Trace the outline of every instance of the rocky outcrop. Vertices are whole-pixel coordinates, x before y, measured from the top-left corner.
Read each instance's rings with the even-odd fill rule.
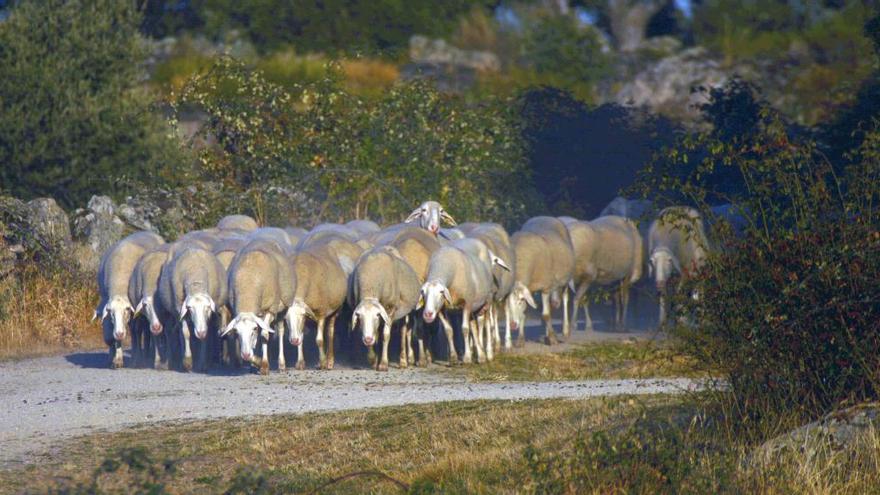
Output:
[[[695,47],[657,61],[638,73],[631,81],[626,83],[613,97],[614,101],[625,106],[645,107],[654,112],[687,122],[695,122],[699,120],[700,114],[698,106],[707,102],[707,91],[697,91],[701,88],[708,89],[724,85],[733,75],[733,71],[723,68],[718,60],[712,58],[706,50],[700,47]]]
[[[61,207],[51,198],[38,198],[30,201],[26,204],[27,210],[26,222],[30,231],[41,240],[42,244],[56,248],[65,248],[71,241],[71,233],[69,220],[67,215]]]
[[[800,427],[790,432],[770,440],[755,449],[745,460],[746,466],[756,468],[769,466],[788,455],[795,455],[812,459],[832,452],[851,451],[866,446],[870,447],[876,444],[877,429],[880,425],[880,403],[875,402],[860,405],[833,412],[818,420]]]
[[[498,57],[493,52],[460,49],[441,39],[431,39],[424,36],[416,35],[410,39],[409,51],[411,62],[401,68],[401,76],[404,80],[425,78],[433,80],[440,91],[459,93],[475,85],[479,72],[494,72],[500,70],[501,65]]]
[[[98,256],[124,236],[125,224],[116,214],[116,205],[108,196],[92,196],[88,203],[87,208],[76,210],[75,215],[73,232],[75,239],[87,245]],[[90,268],[95,260],[85,260],[86,268]]]

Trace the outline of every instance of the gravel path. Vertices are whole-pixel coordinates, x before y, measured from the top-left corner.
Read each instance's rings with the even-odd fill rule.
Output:
[[[94,352],[0,363],[0,465],[10,467],[56,450],[60,440],[97,431],[112,431],[144,423],[286,413],[298,413],[456,400],[494,399],[575,398],[629,394],[673,393],[701,386],[698,382],[686,379],[604,380],[573,382],[513,383],[468,383],[463,378],[428,369],[392,370],[386,373],[358,369],[275,372],[266,377],[243,371],[239,373],[190,374],[146,369],[109,370],[105,368],[106,353]]]

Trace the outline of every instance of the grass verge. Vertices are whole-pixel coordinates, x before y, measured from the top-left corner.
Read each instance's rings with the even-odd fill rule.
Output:
[[[626,341],[583,344],[565,352],[527,353],[499,353],[492,362],[471,366],[450,368],[448,372],[462,374],[474,381],[547,381],[668,377],[691,377],[702,376],[696,369],[693,362],[662,342],[628,340]]]

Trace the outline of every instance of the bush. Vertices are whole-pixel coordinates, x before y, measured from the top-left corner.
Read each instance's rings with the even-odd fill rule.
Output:
[[[491,100],[472,106],[454,97],[441,94],[424,82],[400,83],[376,100],[365,100],[343,89],[339,67],[331,66],[327,78],[309,84],[295,84],[291,92],[264,80],[260,74],[226,57],[209,72],[192,80],[183,90],[176,105],[197,105],[210,115],[202,134],[215,144],[201,149],[201,173],[226,190],[231,204],[248,210],[261,220],[279,214],[265,197],[272,190],[294,191],[319,204],[301,208],[301,222],[369,216],[380,222],[398,222],[404,213],[429,197],[441,201],[456,215],[473,219],[492,218],[498,221],[520,220],[534,202],[512,106],[503,101]]]
[[[66,207],[83,204],[92,194],[113,192],[119,195],[127,190],[127,182],[119,178],[155,180],[157,169],[180,162],[176,140],[169,137],[169,130],[160,116],[151,110],[147,96],[138,90],[145,51],[137,31],[140,17],[133,3],[112,0],[84,1],[47,0],[39,2],[22,2],[12,9],[9,18],[0,23],[0,65],[3,69],[0,86],[0,187],[19,197],[51,196]]]
[[[875,130],[849,163],[832,165],[810,141],[793,139],[773,112],[763,108],[752,132],[734,136],[711,132],[685,138],[648,168],[641,187],[660,195],[661,202],[695,204],[714,225],[715,253],[687,289],[698,289],[699,301],[680,295],[677,302],[684,320],[695,324],[680,324],[673,330],[681,347],[709,369],[720,371],[729,383],[736,413],[750,420],[771,417],[786,410],[809,418],[845,402],[875,399],[880,395],[880,218],[874,205],[880,198],[880,155],[876,146],[880,136]],[[728,201],[744,212],[745,228],[739,235],[722,219],[711,216],[710,205]],[[739,187],[713,188],[707,178],[721,176],[737,179]]]

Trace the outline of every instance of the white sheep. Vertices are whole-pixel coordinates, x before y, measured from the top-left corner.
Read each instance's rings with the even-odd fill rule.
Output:
[[[217,228],[223,230],[240,230],[248,232],[256,229],[259,227],[256,221],[251,216],[236,214],[238,215],[229,215],[222,218],[217,224]]]
[[[154,368],[167,368],[167,361],[163,364],[160,354],[164,354],[167,360],[167,352],[164,342],[163,326],[157,310],[157,289],[161,270],[168,257],[169,249],[169,244],[160,244],[143,254],[138,261],[130,278],[128,291],[129,299],[135,305],[132,338],[133,350],[132,354],[136,362],[140,359],[149,357],[146,352],[152,350]],[[145,331],[138,332],[141,321],[146,321],[149,332]],[[139,350],[136,356],[134,350]]]
[[[490,250],[506,263],[507,267],[493,266],[493,278],[496,284],[495,303],[491,309],[490,317],[493,334],[493,345],[501,347],[500,330],[498,319],[498,313],[503,310],[505,314],[505,335],[504,348],[508,349],[512,348],[511,335],[511,322],[507,299],[513,288],[515,280],[516,259],[508,233],[502,226],[496,223],[485,223],[481,224],[469,223],[458,226],[467,236],[483,241]]]
[[[248,243],[257,240],[262,240],[275,242],[285,255],[289,255],[293,253],[296,247],[288,234],[284,229],[273,227],[261,227],[248,233],[245,239]]]
[[[557,343],[557,338],[551,322],[551,302],[558,307],[560,293],[562,294],[563,312],[563,335],[569,335],[568,294],[566,290],[574,269],[574,254],[569,233],[564,224],[558,219],[547,216],[530,218],[512,238],[516,261],[515,284],[507,301],[512,321],[511,325],[513,329],[519,329],[518,346],[524,342],[526,304],[535,309],[536,305],[531,293],[542,292],[542,318],[545,324],[545,343],[549,345]]]
[[[104,342],[108,345],[111,368],[119,368],[123,366],[122,342],[128,333],[128,324],[135,311],[130,299],[128,291],[130,278],[139,259],[147,251],[164,242],[161,237],[151,232],[142,231],[130,235],[111,246],[102,256],[97,276],[100,298],[93,320],[99,317],[102,321]]]
[[[298,250],[290,258],[290,263],[294,270],[297,280],[294,298],[285,316],[290,332],[289,336],[291,344],[297,347],[298,353],[297,369],[304,369],[303,342],[304,324],[307,317],[317,323],[316,341],[320,356],[319,369],[333,369],[335,358],[334,342],[336,317],[345,302],[348,285],[348,275],[341,265],[335,249],[339,245],[329,242],[311,244]],[[354,260],[350,264],[354,270]],[[325,330],[327,343],[325,349]]]
[[[201,343],[200,348],[199,370],[207,370],[211,320],[218,308],[227,303],[227,289],[226,272],[222,265],[212,252],[190,243],[176,243],[170,250],[168,260],[163,267],[160,274],[158,290],[162,313],[166,316],[164,326],[166,331],[179,325],[181,342],[184,350],[182,361],[183,369],[188,371],[192,369],[191,331]]]
[[[477,362],[484,362],[484,352],[478,325],[483,324],[483,313],[492,302],[492,277],[489,268],[476,257],[452,244],[439,248],[431,257],[427,278],[420,291],[423,318],[425,322],[430,323],[439,316],[445,331],[450,351],[449,365],[455,360],[453,333],[453,329],[444,313],[445,308],[462,311],[462,330],[465,344],[462,359],[466,364],[471,362],[471,349],[475,344],[477,351]]]
[[[365,252],[358,260],[351,278],[349,294],[349,303],[354,309],[352,319],[352,330],[359,324],[362,332],[362,342],[370,349],[378,340],[379,319],[384,322],[382,355],[375,365],[378,371],[388,371],[388,346],[390,341],[392,325],[400,319],[407,319],[418,303],[419,299],[420,282],[414,271],[402,258],[396,248],[389,246],[380,246]],[[413,357],[410,334],[411,330],[409,323],[405,321],[400,331],[400,368],[406,368]],[[428,362],[423,348],[419,356],[419,366],[426,366]]]
[[[259,337],[262,344],[262,353],[259,365],[261,374],[268,374],[269,368],[268,343],[271,334],[278,332],[279,342],[278,366],[282,371],[286,366],[283,349],[283,314],[292,303],[296,289],[296,276],[291,265],[276,242],[256,239],[240,249],[233,259],[228,272],[229,305],[233,318],[221,333],[221,338],[234,331],[238,334],[241,360],[255,364],[254,351]]]
[[[436,201],[426,201],[413,211],[404,221],[404,223],[414,222],[418,220],[419,226],[436,236],[440,231],[440,222],[442,221],[453,227],[457,225],[453,217]]]
[[[681,275],[681,282],[692,276],[702,268],[705,264],[709,247],[701,215],[697,210],[687,207],[676,206],[663,209],[652,223],[649,232],[649,276],[653,275],[659,296],[659,321],[662,326],[666,316],[665,298],[667,281],[675,270]]]

